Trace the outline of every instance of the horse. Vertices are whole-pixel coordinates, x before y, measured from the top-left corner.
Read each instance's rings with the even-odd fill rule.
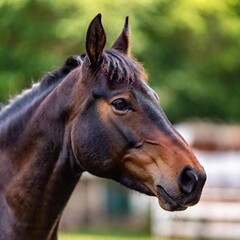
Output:
[[[109,50],[105,50],[106,36],[100,13],[90,23],[86,34],[85,53],[79,56],[72,56],[58,69],[48,74],[38,83],[33,85],[31,89],[25,91],[1,110],[0,117],[0,239],[23,240],[31,239],[40,240],[56,240],[59,222],[64,208],[83,172],[88,172],[99,177],[111,179],[131,189],[157,198],[161,207],[168,211],[180,211],[198,203],[206,178],[206,173],[189,146],[168,120],[159,103],[159,98],[155,91],[147,85],[147,76],[142,65],[131,55],[130,46],[130,31],[127,17],[122,31]]]

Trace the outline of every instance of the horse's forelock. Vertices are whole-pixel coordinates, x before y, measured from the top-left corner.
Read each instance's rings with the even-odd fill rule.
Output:
[[[115,50],[110,50],[106,51],[104,56],[103,67],[108,74],[109,76],[109,80],[111,81],[126,82],[126,81],[130,84],[134,82],[134,81],[141,80],[146,81],[147,79],[147,75],[141,63],[137,62],[134,58],[129,57]]]

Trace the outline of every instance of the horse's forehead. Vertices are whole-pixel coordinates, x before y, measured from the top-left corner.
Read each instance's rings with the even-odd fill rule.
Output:
[[[141,92],[145,95],[151,98],[151,99],[155,99],[159,100],[159,96],[157,94],[146,82],[142,81],[141,82]]]

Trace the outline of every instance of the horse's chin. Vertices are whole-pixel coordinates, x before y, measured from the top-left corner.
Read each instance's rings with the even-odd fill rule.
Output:
[[[173,212],[176,211],[183,211],[187,209],[187,207],[178,205],[179,204],[170,204],[164,201],[163,202],[161,198],[161,201],[158,197],[158,201],[161,208],[167,211]]]
[[[159,185],[157,187],[157,194],[158,200],[160,207],[167,211],[182,211],[188,208],[186,207],[188,206],[183,206],[181,205],[172,197]]]

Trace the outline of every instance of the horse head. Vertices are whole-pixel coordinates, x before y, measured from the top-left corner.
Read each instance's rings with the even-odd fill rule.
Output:
[[[186,142],[174,128],[169,121],[161,108],[157,94],[146,83],[146,74],[141,64],[136,61],[130,54],[130,36],[127,17],[123,29],[120,35],[109,50],[104,50],[106,42],[106,35],[101,22],[100,14],[93,19],[88,28],[86,40],[86,55],[81,66],[67,76],[74,77],[77,83],[70,98],[72,102],[69,133],[73,153],[83,171],[87,171],[97,176],[112,179],[132,189],[158,198],[160,206],[166,210],[172,211],[185,209],[189,206],[196,204],[199,200],[206,177],[203,167],[199,163],[193,152]]]

